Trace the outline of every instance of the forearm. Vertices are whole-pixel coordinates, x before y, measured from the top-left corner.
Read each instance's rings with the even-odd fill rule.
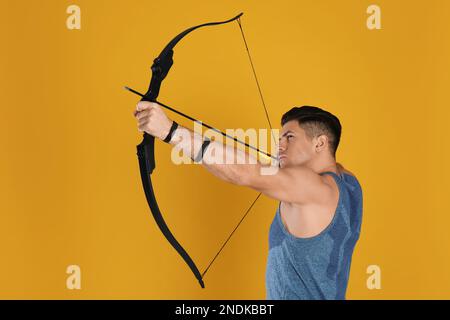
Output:
[[[239,185],[246,185],[259,174],[261,166],[256,157],[243,150],[238,149],[235,145],[231,146],[218,141],[211,141],[204,154],[201,163],[207,170],[217,177],[228,182]],[[194,159],[200,154],[204,138],[199,134],[185,127],[179,126],[173,135],[170,143],[177,149],[182,151],[184,155]]]

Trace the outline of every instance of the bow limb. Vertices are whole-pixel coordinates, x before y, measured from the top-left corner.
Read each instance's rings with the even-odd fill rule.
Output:
[[[183,259],[189,267],[198,281],[201,287],[204,288],[204,283],[201,274],[193,260],[173,235],[166,223],[158,206],[153,187],[151,177],[151,171],[155,168],[154,159],[154,136],[148,135],[144,135],[144,139],[141,144],[137,146],[141,179],[146,198],[155,221],[167,240]]]

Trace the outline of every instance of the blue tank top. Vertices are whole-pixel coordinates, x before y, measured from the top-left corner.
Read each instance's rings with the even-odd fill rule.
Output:
[[[266,285],[267,299],[281,299],[285,300],[292,299],[345,299],[353,251],[360,234],[362,218],[362,190],[358,180],[354,177],[344,173],[340,176],[332,172],[323,172],[333,176],[339,188],[339,200],[334,216],[330,224],[318,235],[308,238],[298,238],[288,232],[282,221],[279,206],[270,228],[269,237],[269,250],[266,273]]]

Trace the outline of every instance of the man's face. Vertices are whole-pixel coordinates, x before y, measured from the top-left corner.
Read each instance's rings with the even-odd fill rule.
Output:
[[[281,130],[278,150],[279,152],[279,162],[281,168],[291,166],[306,164],[315,156],[315,148],[313,142],[306,134],[304,130],[299,125],[298,120],[292,120],[283,125]]]

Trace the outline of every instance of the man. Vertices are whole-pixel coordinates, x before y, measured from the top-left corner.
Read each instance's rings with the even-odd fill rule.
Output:
[[[307,106],[293,108],[282,117],[282,127],[279,143],[279,168],[272,174],[261,174],[264,166],[244,151],[217,141],[204,140],[202,136],[178,125],[169,119],[157,103],[139,102],[134,114],[138,121],[139,130],[169,142],[197,161],[204,159],[202,165],[217,177],[231,183],[251,188],[279,201],[279,206],[271,226],[269,236],[269,251],[266,275],[267,299],[345,299],[353,249],[359,237],[362,218],[362,190],[355,176],[337,163],[335,157],[341,134],[341,126],[337,117],[320,108]],[[233,155],[237,162],[220,164],[208,160],[212,153],[222,155]]]

